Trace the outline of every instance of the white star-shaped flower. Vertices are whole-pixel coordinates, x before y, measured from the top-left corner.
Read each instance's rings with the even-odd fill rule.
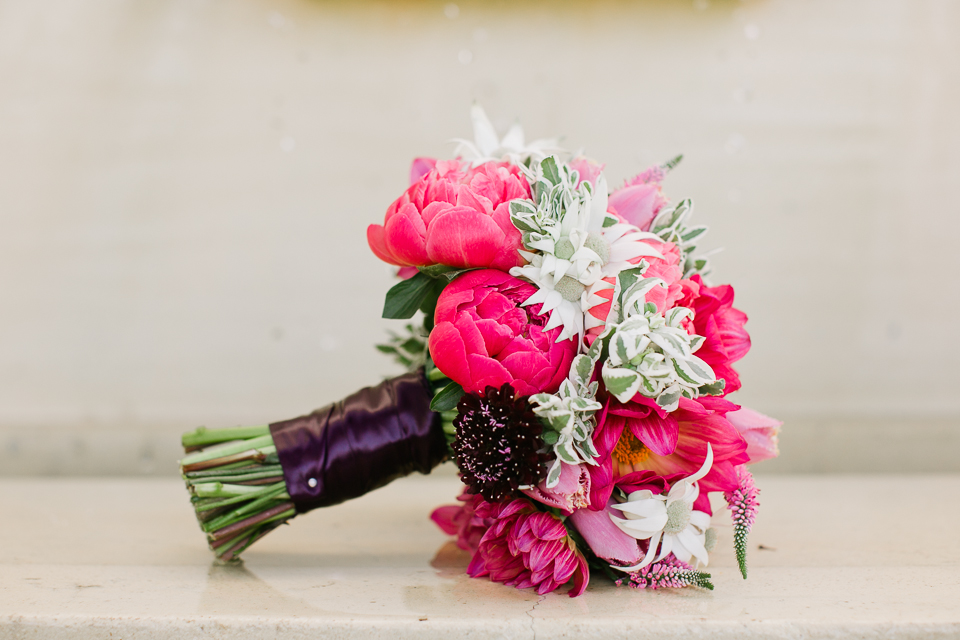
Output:
[[[710,523],[710,515],[704,512],[693,510],[693,505],[699,495],[698,481],[709,473],[713,460],[712,447],[707,442],[707,455],[703,465],[696,473],[674,484],[666,495],[656,495],[647,489],[630,493],[626,502],[611,507],[624,513],[626,520],[610,515],[612,521],[623,531],[638,540],[649,540],[648,552],[639,564],[627,567],[613,565],[616,569],[626,572],[636,571],[673,553],[676,558],[687,563],[693,558],[704,565],[708,564],[708,555],[705,546],[705,535]]]
[[[541,139],[526,143],[522,127],[518,123],[511,126],[504,137],[500,138],[485,112],[479,105],[474,104],[470,111],[474,132],[474,140],[458,139],[453,140],[458,144],[454,153],[476,166],[489,161],[507,161],[519,165],[527,159],[541,160],[552,153],[563,151],[557,145],[557,139]]]

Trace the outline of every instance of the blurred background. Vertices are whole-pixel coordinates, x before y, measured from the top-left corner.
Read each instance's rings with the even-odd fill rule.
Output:
[[[694,198],[697,220],[712,226],[703,247],[715,249],[713,282],[733,282],[755,346],[740,366],[744,387],[732,399],[784,420],[780,459],[760,464],[760,472],[912,472],[960,470],[960,395],[957,391],[960,232],[960,4],[945,0],[667,0],[643,2],[333,2],[314,0],[6,0],[0,11],[0,474],[176,475],[180,432],[202,425],[261,424],[305,413],[399,370],[373,346],[401,322],[378,317],[393,276],[366,247],[365,230],[406,187],[409,163],[415,155],[450,156],[453,137],[471,137],[469,106],[479,101],[502,131],[519,119],[530,138],[563,135],[565,145],[605,162],[611,185],[681,152],[685,159],[664,184],[670,199]]]

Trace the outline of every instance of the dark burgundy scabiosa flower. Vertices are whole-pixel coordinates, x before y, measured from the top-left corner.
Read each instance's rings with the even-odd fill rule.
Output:
[[[464,484],[474,493],[491,502],[499,501],[515,494],[521,485],[537,485],[546,474],[544,464],[550,456],[539,452],[544,446],[541,436],[542,426],[526,397],[517,397],[513,388],[508,382],[498,389],[488,385],[482,395],[464,394],[458,406],[459,415],[454,421],[456,437],[452,445]]]

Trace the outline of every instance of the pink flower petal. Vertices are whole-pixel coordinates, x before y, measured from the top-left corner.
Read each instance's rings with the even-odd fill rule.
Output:
[[[407,265],[425,265],[431,263],[426,251],[426,229],[418,213],[412,204],[407,204],[400,208],[394,216],[387,220],[385,228],[385,240],[388,249],[399,263]]]
[[[437,160],[432,158],[424,157],[419,157],[412,160],[410,171],[410,184],[413,184],[417,182],[425,175],[431,171],[437,165]]]
[[[628,565],[636,564],[642,556],[636,539],[628,535],[618,528],[610,518],[611,514],[623,517],[619,513],[611,510],[609,506],[613,502],[608,502],[606,508],[596,511],[589,509],[581,509],[574,512],[569,518],[573,525],[586,541],[590,548],[595,554],[603,559]]]

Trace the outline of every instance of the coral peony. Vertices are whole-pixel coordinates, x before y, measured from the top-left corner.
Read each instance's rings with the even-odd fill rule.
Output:
[[[438,264],[461,268],[490,267],[506,271],[523,263],[518,251],[521,247],[521,234],[510,221],[509,202],[514,199],[531,197],[529,185],[516,166],[501,162],[488,162],[474,168],[457,160],[440,162],[418,157],[411,168],[411,178],[415,180],[405,193],[388,208],[383,225],[371,225],[367,230],[368,243],[376,255],[386,262],[400,266],[422,266]]]
[[[501,271],[490,269],[468,272],[458,277],[444,289],[439,298],[435,314],[436,325],[429,338],[429,351],[437,367],[448,377],[461,385],[467,392],[482,393],[488,385],[499,389],[504,383],[510,383],[519,395],[530,395],[541,392],[554,392],[568,375],[570,364],[577,352],[576,339],[555,342],[563,327],[543,331],[549,319],[539,313],[541,305],[519,306],[536,291],[535,287]]]
[[[649,471],[668,479],[675,474],[691,475],[697,471],[706,459],[708,441],[712,447],[714,459],[711,469],[700,482],[704,497],[709,491],[728,491],[736,487],[735,467],[748,461],[746,441],[724,415],[738,407],[720,398],[705,397],[695,400],[681,398],[678,411],[667,414],[649,399],[638,396],[631,403],[622,404],[610,399],[599,419],[593,442],[600,456],[600,464],[591,468],[591,508],[606,504],[616,482],[631,482],[633,472]],[[698,503],[697,508],[705,511],[710,508]]]
[[[696,355],[709,364],[718,378],[723,378],[725,382],[724,395],[738,390],[741,386],[739,375],[731,365],[746,355],[751,345],[750,337],[744,328],[747,318],[746,314],[733,307],[734,291],[730,284],[711,287],[704,285],[699,275],[694,275],[690,280],[684,282],[684,296],[678,303],[694,310],[693,328],[695,334],[703,336],[705,340]]]
[[[476,507],[477,516],[489,520],[491,525],[480,541],[478,548],[466,572],[472,577],[488,576],[491,580],[520,588],[534,588],[541,595],[555,590],[572,579],[574,584],[569,593],[571,597],[582,594],[589,580],[589,570],[585,559],[569,536],[561,520],[550,513],[537,511],[530,501],[520,498],[509,501],[491,503],[480,500]]]

